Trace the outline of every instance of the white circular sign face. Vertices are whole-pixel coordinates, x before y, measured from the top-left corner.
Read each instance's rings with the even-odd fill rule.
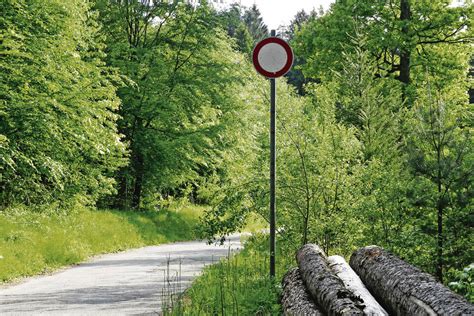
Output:
[[[258,61],[261,67],[266,71],[270,73],[276,73],[283,69],[287,63],[288,59],[288,55],[284,47],[276,43],[268,43],[259,50],[258,57]]]
[[[270,37],[258,42],[253,51],[252,58],[254,66],[258,73],[268,78],[277,78],[286,74],[292,67],[294,56],[291,47],[282,39],[275,37]]]

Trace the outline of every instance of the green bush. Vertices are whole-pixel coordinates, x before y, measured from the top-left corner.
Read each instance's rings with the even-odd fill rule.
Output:
[[[277,270],[277,277],[273,280],[269,276],[267,245],[267,239],[262,237],[252,237],[246,244],[245,248],[239,254],[232,254],[218,263],[206,268],[201,276],[194,281],[192,285],[178,300],[174,301],[169,309],[165,310],[165,314],[176,315],[281,315],[279,300],[281,278],[291,259],[280,255]]]
[[[460,271],[456,271],[452,273],[451,282],[449,282],[449,287],[454,291],[462,295],[472,303],[474,303],[474,263],[471,263],[469,266]]]

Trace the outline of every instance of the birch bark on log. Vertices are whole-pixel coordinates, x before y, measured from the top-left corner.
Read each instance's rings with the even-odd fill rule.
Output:
[[[324,315],[313,301],[304,284],[298,268],[292,268],[284,277],[282,283],[283,289],[281,302],[284,314],[284,315],[295,316],[303,315],[314,316],[322,316]]]
[[[343,257],[335,255],[328,257],[329,266],[334,272],[343,282],[346,288],[350,291],[356,296],[360,298],[365,306],[363,311],[365,315],[378,316],[384,316],[389,315],[370,293],[364,285],[359,277],[352,269]]]
[[[317,245],[309,244],[302,247],[297,253],[296,257],[301,275],[306,287],[311,294],[316,303],[329,315],[364,315],[362,310],[364,306],[359,304],[360,301],[349,291],[345,287],[342,281],[330,269],[327,262],[326,255]]]
[[[432,276],[407,263],[390,253],[377,246],[370,246],[359,249],[352,254],[350,261],[350,265],[359,276],[369,290],[373,293],[377,300],[387,308],[389,312],[398,315],[444,315],[448,316],[463,315],[474,315],[474,306],[458,295],[454,293],[440,283]]]

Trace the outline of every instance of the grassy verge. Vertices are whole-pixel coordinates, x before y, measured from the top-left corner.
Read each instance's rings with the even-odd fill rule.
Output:
[[[190,288],[176,301],[165,314],[172,315],[281,315],[281,308],[279,304],[280,287],[281,279],[288,266],[292,264],[292,256],[282,259],[277,267],[277,277],[273,280],[269,278],[267,246],[267,239],[262,237],[252,237],[241,252],[223,260],[216,264],[206,268],[201,276],[195,280]]]
[[[81,207],[66,215],[55,214],[35,213],[25,208],[10,209],[0,214],[0,282],[7,282],[19,277],[29,276],[53,270],[63,266],[80,262],[93,255],[124,250],[129,248],[161,243],[194,239],[194,226],[203,209],[192,205],[173,210],[166,210],[155,212],[142,212],[86,209]]]

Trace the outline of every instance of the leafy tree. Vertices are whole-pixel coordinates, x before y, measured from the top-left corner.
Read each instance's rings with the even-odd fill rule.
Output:
[[[267,131],[269,118],[268,105],[269,100],[266,95],[268,83],[259,75],[255,71],[248,60],[241,64],[242,77],[246,78],[244,87],[238,86],[234,97],[238,103],[242,105],[242,110],[238,115],[231,118],[235,123],[231,133],[227,134],[228,139],[233,145],[226,148],[221,155],[221,161],[218,167],[202,184],[199,190],[199,197],[204,200],[212,207],[202,218],[201,234],[204,238],[213,239],[217,236],[223,241],[226,235],[242,228],[249,214],[253,213],[266,214],[262,209],[266,209],[267,198],[265,189],[268,184],[268,172],[264,175],[264,170],[268,169],[267,158],[266,156],[269,148]]]
[[[236,37],[237,30],[242,24],[242,12],[244,9],[237,3],[233,3],[229,8],[218,13],[218,17],[223,26],[227,33],[231,37]]]
[[[251,55],[253,48],[258,41],[268,36],[268,31],[266,26],[263,22],[263,20],[257,7],[254,6],[248,9],[237,4],[233,4],[230,8],[218,13],[218,18],[220,23],[227,32],[230,37],[235,39],[238,47],[239,51],[249,56]]]
[[[320,90],[325,95],[315,106],[310,100],[297,97],[289,87],[281,81],[278,92],[278,128],[277,145],[278,151],[277,168],[278,224],[284,229],[282,237],[286,245],[294,249],[305,242],[317,242],[324,246],[327,251],[342,249],[346,252],[350,251],[350,242],[343,246],[341,242],[349,237],[353,222],[345,220],[351,201],[352,182],[349,178],[349,174],[354,171],[350,161],[356,162],[360,147],[351,129],[335,122],[334,109],[329,90]],[[241,228],[247,215],[252,211],[268,220],[268,126],[257,128],[259,149],[253,151],[251,155],[245,156],[248,167],[246,172],[240,171],[240,176],[223,183],[216,199],[211,201],[215,207],[204,217],[204,231],[207,237],[222,236],[236,229]],[[268,99],[264,99],[264,104],[268,107]],[[261,121],[268,121],[268,115]]]
[[[245,11],[243,15],[243,20],[249,32],[253,39],[255,45],[259,41],[269,36],[269,32],[267,27],[264,23],[259,10],[255,4]]]
[[[356,128],[356,135],[362,145],[363,167],[354,174],[358,199],[354,207],[371,226],[361,225],[363,239],[357,242],[379,243],[429,271],[436,271],[440,280],[446,270],[457,269],[469,263],[462,250],[470,243],[469,218],[465,209],[471,204],[469,196],[470,173],[466,173],[470,165],[470,150],[472,139],[469,135],[472,123],[466,101],[469,82],[467,73],[471,52],[468,45],[473,39],[469,17],[474,9],[470,1],[459,7],[451,6],[449,1],[416,2],[405,0],[398,1],[337,1],[328,13],[307,22],[296,36],[293,47],[308,61],[303,67],[304,76],[321,79],[323,83],[335,82],[336,113],[337,121]],[[426,96],[428,90],[433,91],[431,97]]]
[[[236,116],[241,106],[234,97],[241,83],[240,65],[243,61],[242,56],[233,50],[230,42],[219,27],[215,14],[205,4],[196,8],[180,3],[147,2],[125,1],[118,3],[105,1],[97,3],[108,35],[108,63],[117,68],[134,83],[119,90],[118,94],[122,100],[119,127],[130,144],[132,162],[118,174],[120,184],[117,206],[139,208],[143,196],[163,196],[176,193],[190,185],[196,188],[201,180],[213,172],[220,160],[220,151],[232,145],[226,137],[228,131],[233,131],[235,121],[227,116]]]
[[[422,97],[430,89],[420,86],[412,108],[402,107],[404,89],[395,78],[382,71],[371,55],[370,41],[356,31],[341,59],[340,71],[333,72],[331,80],[319,84],[314,93],[299,99],[284,84],[278,93],[278,161],[278,220],[284,244],[292,249],[305,242],[317,242],[329,252],[349,253],[355,247],[370,244],[380,244],[428,271],[441,264],[449,270],[458,269],[470,262],[463,250],[471,243],[472,236],[468,231],[470,218],[467,211],[472,203],[470,196],[471,177],[470,128],[472,114],[466,107],[466,81],[460,65],[452,69],[440,63],[431,73],[414,76],[414,80],[430,79],[434,87],[445,94],[440,100],[450,100],[441,116],[432,111],[427,97]],[[248,160],[253,171],[234,181],[231,187],[223,186],[220,199],[211,202],[216,206],[205,218],[205,230],[208,235],[227,233],[241,226],[247,214],[253,211],[267,219],[268,207],[267,179],[268,169],[268,143],[267,132],[264,128],[260,137],[260,155]],[[467,55],[458,45],[452,45],[450,49],[458,49],[456,63],[467,62]],[[433,47],[440,55],[444,54],[443,48]],[[441,136],[442,146],[432,143]],[[440,231],[435,229],[440,222]],[[308,92],[315,88],[308,86]]]
[[[432,248],[427,247],[429,238],[419,225],[421,213],[413,207],[409,196],[413,193],[411,184],[412,178],[406,163],[407,155],[405,147],[408,137],[403,127],[407,113],[402,109],[401,100],[402,90],[395,79],[375,75],[381,73],[366,48],[367,40],[356,33],[351,43],[355,48],[353,53],[344,53],[342,71],[334,74],[333,79],[338,84],[334,96],[337,100],[336,117],[345,124],[355,128],[355,135],[361,143],[361,165],[353,174],[355,201],[352,206],[352,216],[359,220],[359,230],[354,239],[354,245],[363,246],[369,244],[379,244],[413,263],[426,269],[431,269],[430,252]]]
[[[466,107],[466,100],[453,98],[449,90],[433,90],[428,84],[427,92],[415,102],[415,109],[409,122],[411,134],[409,146],[410,152],[410,165],[415,176],[413,182],[423,196],[418,203],[419,207],[425,211],[423,219],[427,224],[428,233],[436,239],[434,247],[435,251],[434,258],[437,277],[442,281],[444,269],[453,267],[457,269],[470,260],[463,252],[465,245],[472,244],[472,235],[468,232],[470,217],[469,212],[472,208],[473,157],[472,142],[472,128],[465,125],[472,117],[472,111]]]
[[[0,206],[6,206],[13,203],[37,204],[55,201],[66,201],[72,197],[87,196],[92,204],[100,196],[113,192],[113,172],[124,163],[125,147],[115,125],[117,117],[114,112],[120,103],[115,94],[114,84],[119,82],[118,78],[103,62],[103,44],[98,32],[99,28],[87,1],[77,0],[67,2],[51,0],[39,1],[8,0],[1,3],[0,34]]]
[[[306,59],[302,56],[296,55],[294,62],[293,67],[285,76],[288,80],[288,82],[296,88],[299,95],[304,95],[304,85],[310,81],[305,78],[301,69],[302,65],[306,65]],[[288,27],[281,34],[283,38],[284,38],[292,44],[296,33],[300,31],[305,23],[317,17],[317,13],[313,10],[309,14],[302,10],[295,15],[295,16]],[[321,16],[324,12],[320,12]]]
[[[288,26],[284,27],[280,32],[283,38],[288,41],[292,41],[296,35],[303,27],[308,21],[316,19],[319,16],[325,15],[322,7],[318,12],[313,9],[309,14],[304,10],[298,11],[290,22]]]
[[[235,34],[235,39],[236,39],[239,50],[249,56],[251,55],[253,48],[253,40],[248,30],[244,24],[243,23],[238,26],[238,27]]]
[[[360,144],[355,136],[352,128],[347,128],[336,121],[334,101],[331,97],[332,87],[320,87],[316,92],[319,96],[318,101],[313,104],[294,100],[284,102],[287,108],[283,108],[280,112],[279,122],[281,127],[279,157],[279,220],[285,229],[285,233],[299,246],[308,242],[315,242],[321,245],[327,253],[333,252],[338,250],[346,254],[350,251],[353,228],[357,226],[351,217],[351,206],[355,197],[352,195],[354,180],[351,175],[357,169],[360,151]]]
[[[404,90],[404,97],[411,105],[414,89],[409,87],[414,78],[423,74],[426,66],[436,65],[440,59],[455,61],[459,60],[455,53],[449,50],[441,51],[431,49],[447,44],[467,44],[472,42],[471,16],[474,7],[469,0],[464,6],[451,7],[451,1],[439,0],[429,2],[404,0],[396,1],[362,1],[347,0],[335,2],[328,13],[307,24],[297,37],[297,53],[308,57],[308,63],[305,68],[305,74],[309,77],[326,80],[331,77],[331,69],[341,70],[342,52],[348,50],[340,43],[349,43],[354,30],[358,30],[369,39],[368,48],[375,61],[383,74],[391,74],[403,84]],[[445,73],[438,67],[439,74],[445,80],[450,80],[450,73]],[[459,67],[460,63],[452,62],[451,68]]]

